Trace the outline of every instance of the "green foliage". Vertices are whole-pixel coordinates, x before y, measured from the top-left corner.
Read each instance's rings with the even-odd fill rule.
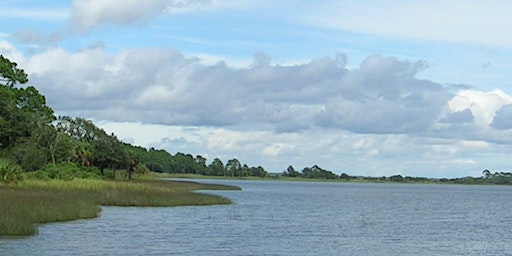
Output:
[[[226,170],[223,163],[219,158],[215,158],[209,166],[209,168],[211,171],[212,175],[219,176],[226,176]]]
[[[48,161],[47,156],[45,152],[36,142],[32,140],[34,138],[22,138],[11,148],[10,152],[12,157],[15,161],[17,163],[26,171],[34,171],[39,169],[43,167]]]
[[[227,175],[230,176],[234,177],[235,176],[241,177],[241,171],[240,173],[241,167],[241,165],[238,159],[234,158],[236,159],[231,159],[227,162],[225,167],[226,169]]]
[[[301,173],[300,173],[294,169],[294,167],[290,165],[287,169],[287,170],[283,172],[283,176],[290,177],[300,177],[301,175]]]
[[[115,170],[109,169],[104,169],[102,172],[103,177],[107,178],[108,179],[115,179],[116,175]]]
[[[17,83],[21,83],[22,84],[28,82],[27,74],[22,69],[18,69],[17,67],[17,63],[13,62],[6,58],[2,55],[0,55],[0,70],[1,82],[2,80],[4,86],[9,87],[15,87],[13,86]]]
[[[18,182],[23,180],[22,170],[21,166],[18,165],[14,163],[8,159],[2,158],[0,158],[0,181],[5,184],[18,183]]]
[[[64,163],[54,164],[49,164],[45,165],[42,169],[42,171],[46,172],[50,178],[55,179],[67,180],[71,180],[75,178],[83,178],[83,173],[81,169],[75,163],[71,162],[62,162]]]
[[[307,167],[302,170],[302,177],[307,178],[314,178],[319,179],[317,178],[324,179],[335,179],[339,178],[337,175],[330,171],[326,170],[323,169],[316,165],[312,166],[314,167],[309,168]]]
[[[25,174],[27,179],[44,180],[49,180],[51,179],[49,173],[45,171],[41,170],[36,170],[38,171],[30,172],[29,172]]]

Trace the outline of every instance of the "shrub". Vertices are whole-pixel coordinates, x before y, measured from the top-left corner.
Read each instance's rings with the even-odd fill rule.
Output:
[[[70,172],[66,170],[60,170],[55,177],[55,179],[63,180],[67,180],[67,181],[75,179],[74,178],[73,173]]]
[[[75,178],[82,178],[83,174],[80,168],[81,167],[78,167],[76,163],[70,162],[61,162],[63,163],[53,164],[49,164],[45,165],[42,169],[43,172],[47,173],[48,177],[53,179],[70,180],[74,179]]]
[[[84,175],[84,177],[87,177],[93,175],[100,177],[102,175],[100,169],[98,167],[94,166],[89,166],[91,167],[82,167],[82,169],[81,169]]]
[[[23,180],[22,170],[21,166],[18,165],[7,159],[1,158],[0,161],[0,181],[6,184],[15,183],[19,182],[19,181]]]
[[[110,169],[106,169],[104,170],[103,171],[103,176],[108,179],[115,179],[115,171]]]
[[[26,173],[26,177],[29,179],[46,180],[50,180],[50,177],[47,172],[46,172],[42,170],[37,170],[39,171],[31,172]]]

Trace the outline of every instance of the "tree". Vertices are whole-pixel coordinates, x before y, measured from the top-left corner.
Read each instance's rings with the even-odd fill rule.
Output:
[[[299,172],[295,171],[294,167],[290,165],[287,169],[287,170],[283,172],[283,176],[292,177],[298,177],[302,175]]]
[[[257,167],[251,167],[250,174],[252,176],[259,177],[263,178],[267,176],[268,173],[265,171],[263,167],[259,166]]]
[[[72,118],[68,116],[60,116],[56,125],[57,129],[62,131],[72,138],[80,141],[91,142],[98,139],[101,137],[109,136],[103,130],[95,126],[92,121],[81,118]]]
[[[46,105],[45,97],[38,92],[35,88],[30,86],[26,88],[11,88],[0,86],[0,148],[8,148],[14,146],[17,140],[21,138],[33,136],[37,130],[52,127],[52,123],[55,119],[52,109]]]
[[[493,174],[488,170],[487,169],[483,171],[482,174],[483,174],[485,179],[487,179],[492,178]]]
[[[171,167],[173,163],[172,162],[172,155],[166,151],[165,150],[150,148],[144,161],[149,169],[150,171],[162,173],[164,172],[171,173],[172,171]]]
[[[250,175],[250,172],[251,170],[247,164],[243,164],[241,167],[240,172],[240,177],[245,177]]]
[[[234,177],[236,175],[240,176],[241,165],[238,159],[234,158],[235,159],[230,159],[226,164],[226,168],[228,175],[230,175]]]
[[[342,179],[347,180],[347,181],[351,179],[355,179],[356,177],[348,175],[349,174],[343,173],[340,175],[340,179]]]
[[[192,155],[190,154],[186,154],[179,152],[178,151],[175,156],[171,158],[172,165],[171,166],[171,172],[174,173],[185,173],[192,174],[196,173],[197,169],[197,165],[196,161]]]
[[[113,134],[109,136],[103,136],[100,138],[91,142],[92,150],[92,159],[93,165],[97,166],[100,170],[109,169],[115,170],[120,169],[124,169],[128,168],[130,164],[130,160],[127,153],[121,143]]]
[[[28,136],[27,138],[23,138],[17,141],[16,145],[13,146],[9,151],[11,156],[15,163],[19,165],[26,171],[35,171],[41,168],[48,162],[47,155],[43,148],[38,145],[38,143]]]
[[[209,169],[206,164],[207,159],[201,156],[202,155],[197,155],[195,159],[196,168],[196,172],[197,174],[208,175],[212,175],[209,173]]]
[[[220,176],[226,176],[227,173],[223,163],[219,158],[215,158],[209,166],[208,166],[211,171],[213,175]]]
[[[336,179],[339,177],[331,171],[325,170],[316,165],[315,165],[311,167],[312,168],[307,167],[302,170],[302,177],[306,178],[310,178],[331,179]]]
[[[16,130],[14,126],[14,120],[16,120],[18,115],[19,115],[18,110],[16,107],[16,90],[2,86],[0,86],[0,149],[9,147],[13,139],[18,132]]]
[[[390,176],[389,179],[390,181],[399,182],[405,181],[404,180],[404,179],[402,175],[392,175],[394,176]]]
[[[17,63],[13,62],[6,58],[2,55],[0,55],[0,73],[1,79],[0,79],[4,86],[12,88],[13,87],[18,83],[22,84],[28,82],[27,74],[22,69],[18,69],[17,67]]]

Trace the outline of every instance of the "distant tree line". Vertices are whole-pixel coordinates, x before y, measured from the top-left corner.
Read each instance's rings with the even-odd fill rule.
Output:
[[[296,171],[294,167],[290,165],[287,169],[280,174],[280,176],[285,177],[312,179],[321,179],[347,181],[378,182],[411,183],[434,183],[457,184],[485,184],[508,185],[512,185],[512,172],[492,172],[488,170],[484,170],[481,177],[471,177],[471,176],[456,178],[433,178],[405,176],[398,174],[396,175],[376,177],[366,176],[353,176],[346,173],[339,175],[336,174],[331,171],[323,169],[316,165],[303,168],[302,171]]]
[[[246,164],[242,164],[239,160],[235,158],[228,160],[225,165],[219,158],[213,159],[212,163],[207,164],[207,159],[199,155],[195,156],[179,152],[173,155],[164,150],[151,148],[147,151],[144,147],[131,147],[135,149],[135,153],[142,162],[144,162],[148,169],[153,172],[164,173],[193,174],[197,174],[210,176],[241,177],[253,176],[258,177],[267,177],[267,172],[262,166],[254,167],[250,167]]]
[[[27,73],[17,67],[17,64],[0,55],[0,181],[6,182],[15,182],[21,178],[20,171],[27,176],[44,179],[57,178],[61,179],[84,178],[109,178],[124,177],[129,179],[134,175],[139,175],[151,171],[163,173],[183,173],[238,177],[255,176],[264,177],[268,174],[261,166],[255,167],[250,167],[236,159],[231,159],[224,165],[220,159],[216,158],[209,165],[204,157],[181,153],[173,155],[164,150],[148,149],[121,142],[114,134],[109,134],[88,120],[66,116],[55,117],[53,110],[46,103],[45,97],[33,86],[22,87],[17,85],[28,83]]]

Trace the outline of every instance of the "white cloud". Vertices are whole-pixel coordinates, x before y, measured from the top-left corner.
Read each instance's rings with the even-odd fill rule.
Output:
[[[121,2],[114,0],[74,0],[72,6],[72,12],[69,20],[78,28],[85,31],[88,31],[104,24],[121,25],[125,25],[143,23],[147,22],[161,15],[165,15],[171,13],[180,13],[215,9],[234,8],[246,8],[253,1],[242,1],[238,2],[218,0],[147,0],[143,1],[133,0],[125,0]]]
[[[456,96],[451,99],[448,103],[448,107],[452,113],[463,111],[469,109],[473,115],[474,119],[474,123],[477,127],[482,128],[488,127],[492,122],[498,110],[504,105],[512,103],[512,97],[501,90],[497,89],[489,92],[485,92],[473,90],[462,90],[458,92]]]
[[[491,124],[492,127],[499,129],[509,130],[512,129],[512,104],[507,104],[509,105],[505,105],[497,111],[492,123]]]
[[[433,137],[452,137],[469,136],[473,139],[496,141],[504,139],[497,126],[491,126],[498,111],[504,106],[512,103],[512,97],[501,90],[487,92],[463,89],[453,94],[450,89],[434,82],[417,79],[415,74],[427,66],[422,62],[412,62],[378,56],[369,56],[358,68],[348,69],[341,55],[334,58],[326,57],[295,65],[274,65],[268,61],[255,60],[254,64],[245,68],[227,66],[224,62],[205,64],[197,57],[186,57],[176,50],[157,48],[147,48],[127,50],[114,54],[108,53],[101,48],[89,48],[74,52],[68,52],[61,48],[54,48],[22,61],[32,83],[37,84],[57,113],[118,122],[138,122],[150,124],[183,125],[195,125],[209,127],[244,126],[280,132],[307,131],[321,127],[365,134],[415,134]],[[11,45],[4,42],[4,48],[14,55],[20,55]]]
[[[20,68],[24,68],[25,66],[25,59],[24,55],[20,52],[10,43],[6,41],[0,40],[0,53],[12,61],[18,63]]]

